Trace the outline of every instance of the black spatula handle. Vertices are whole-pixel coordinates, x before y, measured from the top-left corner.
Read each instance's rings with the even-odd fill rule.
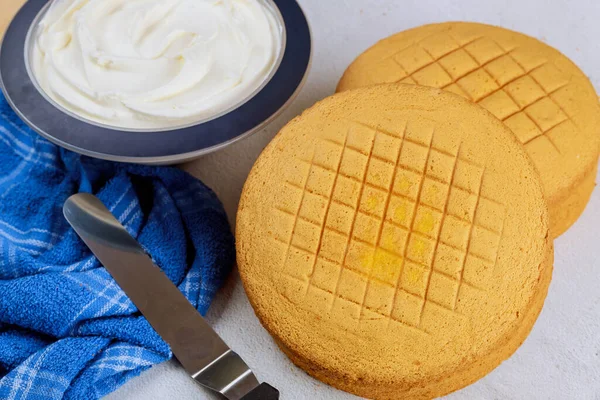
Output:
[[[252,391],[243,397],[242,400],[279,400],[280,395],[278,390],[266,383],[263,383],[257,387]]]

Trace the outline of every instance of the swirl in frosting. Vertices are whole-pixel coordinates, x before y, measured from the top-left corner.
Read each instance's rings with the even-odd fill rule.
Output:
[[[273,12],[259,0],[55,0],[40,23],[31,56],[32,73],[45,93],[64,108],[81,117],[118,128],[165,129],[213,117],[239,104],[259,88],[271,73],[278,59],[282,40],[281,29]]]

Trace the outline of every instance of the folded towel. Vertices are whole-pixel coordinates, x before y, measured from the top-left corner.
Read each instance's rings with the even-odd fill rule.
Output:
[[[139,166],[106,162],[81,156],[61,149],[38,136],[17,118],[0,93],[0,399],[95,399],[107,394],[144,370],[171,357],[169,349],[66,222],[62,214],[62,205],[69,196],[78,192],[95,193],[152,256],[154,260],[202,314],[206,312],[216,292],[230,271],[234,261],[233,237],[222,205],[210,189],[178,169]]]

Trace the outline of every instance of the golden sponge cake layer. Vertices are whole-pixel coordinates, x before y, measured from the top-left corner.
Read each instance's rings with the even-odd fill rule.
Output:
[[[525,146],[541,175],[549,205],[552,236],[557,237],[576,221],[585,208],[594,187],[600,144],[600,108],[595,90],[583,72],[566,57],[551,47],[531,37],[501,28],[477,23],[449,22],[418,27],[395,35],[381,41],[361,55],[348,69],[339,83],[338,91],[346,90],[378,83],[397,82],[432,86],[456,93],[484,107],[505,123]]]
[[[285,126],[257,160],[244,187],[237,220],[237,254],[242,280],[257,316],[291,360],[319,380],[361,396],[384,399],[437,397],[462,387],[483,376],[514,352],[529,332],[543,304],[552,270],[552,250],[548,230],[548,218],[540,178],[526,153],[506,126],[477,105],[438,89],[409,85],[383,85],[341,93],[322,101]]]

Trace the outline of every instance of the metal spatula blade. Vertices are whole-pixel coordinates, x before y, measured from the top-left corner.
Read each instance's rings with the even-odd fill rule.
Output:
[[[260,384],[251,370],[239,356],[229,348],[171,281],[153,262],[140,245],[102,203],[98,198],[89,194],[78,194],[69,198],[64,205],[63,211],[68,222],[100,261],[160,336],[170,345],[172,352],[190,376],[203,386],[220,393],[230,400],[278,400],[279,392],[266,383]]]

